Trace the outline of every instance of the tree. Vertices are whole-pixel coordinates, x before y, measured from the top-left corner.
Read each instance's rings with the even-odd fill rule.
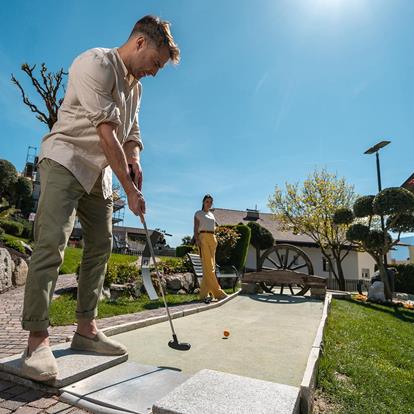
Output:
[[[188,235],[187,235],[182,238],[182,245],[190,245],[194,244],[193,241],[193,237]]]
[[[345,279],[342,265],[343,261],[350,251],[351,247],[346,237],[347,226],[334,223],[333,218],[335,212],[340,208],[351,208],[356,197],[353,186],[346,183],[345,178],[338,178],[337,174],[330,173],[324,169],[320,171],[316,170],[306,179],[301,187],[297,184],[287,184],[284,191],[276,185],[274,193],[269,199],[268,206],[282,224],[280,228],[309,236],[320,248],[330,267],[331,272],[337,281],[341,290],[345,290]]]
[[[36,118],[47,125],[50,131],[57,120],[58,110],[63,101],[63,97],[59,97],[61,87],[64,95],[65,89],[63,83],[63,77],[68,74],[62,68],[55,73],[49,72],[44,62],[41,64],[40,75],[40,79],[37,79],[34,73],[36,65],[30,66],[26,63],[21,65],[21,69],[30,79],[32,84],[36,91],[41,97],[46,108],[46,112],[38,108],[28,97],[20,83],[12,73],[11,81],[19,88],[21,93],[23,102],[28,106],[33,113],[37,114]]]
[[[334,215],[334,219],[337,224],[341,226],[347,226],[346,238],[357,247],[367,252],[373,257],[377,264],[384,286],[385,296],[387,300],[392,300],[392,293],[384,260],[384,257],[399,241],[402,232],[414,232],[414,194],[403,188],[392,187],[383,190],[376,195],[364,196],[357,199],[353,205],[353,209],[341,209],[347,212],[348,219],[344,220],[344,213]],[[384,217],[384,229],[381,228],[379,217]],[[397,237],[393,240],[389,232],[395,232]],[[352,221],[348,220],[352,216]]]
[[[32,183],[28,178],[20,176],[17,180],[13,187],[13,202],[16,207],[22,211],[25,215],[30,212],[33,202],[32,197],[33,187]]]
[[[250,222],[246,225],[251,229],[251,236],[250,241],[251,245],[255,248],[256,252],[256,269],[259,270],[260,254],[261,250],[267,249],[273,246],[275,241],[271,232],[256,222]]]
[[[12,163],[4,159],[0,159],[0,197],[4,197],[8,198],[10,195],[10,190],[12,186],[16,183],[18,178],[16,169]]]

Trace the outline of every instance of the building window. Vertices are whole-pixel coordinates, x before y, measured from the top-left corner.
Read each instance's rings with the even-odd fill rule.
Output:
[[[370,277],[370,269],[363,268],[362,270],[361,268],[362,278],[365,279],[369,279]]]

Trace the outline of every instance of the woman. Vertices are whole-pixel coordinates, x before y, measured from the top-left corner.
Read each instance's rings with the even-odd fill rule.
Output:
[[[206,302],[215,301],[225,298],[227,295],[220,287],[215,272],[216,265],[215,260],[215,256],[217,244],[217,240],[215,234],[216,223],[214,215],[210,210],[213,203],[213,199],[211,195],[208,194],[204,196],[202,204],[202,209],[196,212],[194,218],[194,237],[199,248],[202,261],[203,272],[203,276],[200,288],[200,298]]]

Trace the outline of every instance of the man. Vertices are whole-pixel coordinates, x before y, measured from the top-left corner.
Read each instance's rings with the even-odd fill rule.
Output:
[[[84,247],[78,282],[77,318],[78,324],[71,346],[75,350],[90,351],[110,355],[125,354],[126,350],[122,345],[108,338],[96,326],[97,305],[104,279],[107,263],[112,247],[112,168],[126,193],[130,210],[139,217],[145,215],[145,203],[142,193],[142,172],[140,164],[140,152],[143,148],[138,123],[138,115],[142,89],[139,79],[149,75],[154,76],[169,60],[178,64],[180,52],[170,32],[169,23],[152,16],[146,16],[136,23],[127,42],[118,49],[91,49],[77,57],[71,66],[65,98],[59,110],[58,119],[52,130],[42,141],[39,167],[41,184],[41,192],[35,226],[35,248],[31,259],[25,292],[22,325],[23,329],[30,331],[27,348],[22,357],[22,369],[25,376],[40,381],[47,381],[57,377],[57,364],[49,346],[48,333],[49,320],[48,312],[66,245],[77,213],[83,229]]]

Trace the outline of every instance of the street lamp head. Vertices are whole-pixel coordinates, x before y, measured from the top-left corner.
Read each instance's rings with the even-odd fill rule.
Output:
[[[391,143],[391,141],[387,141],[386,140],[382,141],[369,148],[369,149],[364,152],[364,154],[372,154],[377,152],[382,148]]]

